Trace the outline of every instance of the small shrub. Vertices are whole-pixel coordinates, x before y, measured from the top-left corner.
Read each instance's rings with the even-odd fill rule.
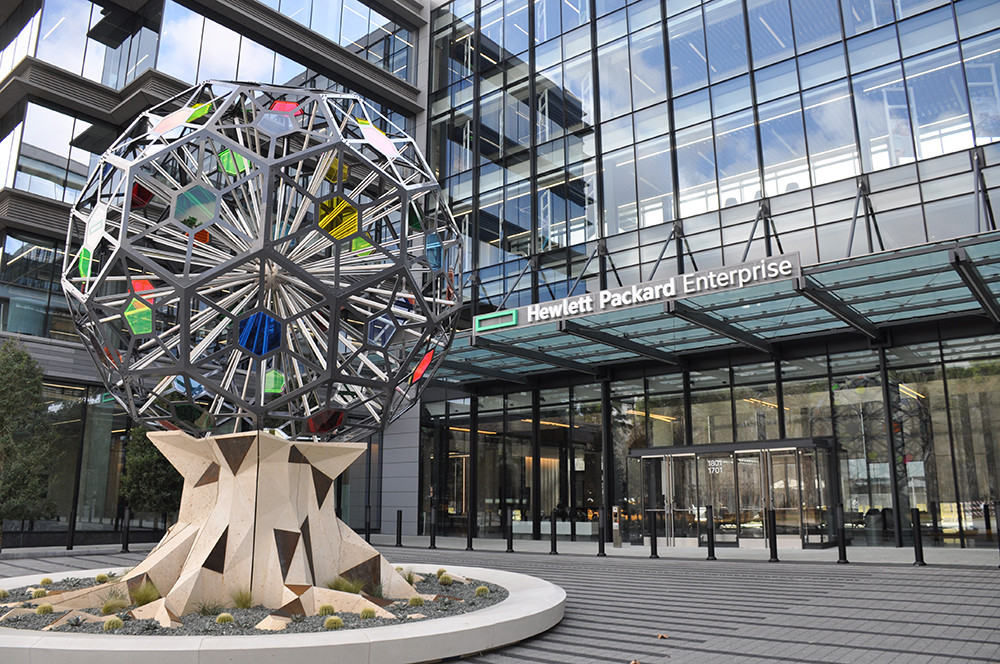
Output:
[[[109,575],[102,573],[100,573],[95,576],[95,582],[99,584],[103,584],[109,582]]]
[[[319,607],[318,612],[318,616],[333,616],[336,612],[333,606],[328,604],[324,604]]]
[[[219,613],[215,619],[216,624],[229,624],[234,623],[234,617],[229,613],[222,612],[224,613]]]
[[[372,588],[371,596],[379,598],[383,598],[384,594],[383,583],[378,583]]]
[[[359,615],[361,620],[372,619],[376,617],[376,613],[374,609],[370,607],[366,607],[362,609]]]
[[[324,628],[328,630],[334,630],[339,629],[343,627],[343,620],[339,617],[335,616],[327,617],[324,623]]]
[[[159,599],[161,596],[154,584],[147,580],[131,591],[131,601],[137,606],[143,606]]]
[[[47,596],[47,590],[39,588],[32,591],[32,599],[42,598]]]
[[[408,606],[413,607],[419,607],[424,606],[425,602],[423,598],[419,596],[411,596],[408,601]]]
[[[9,593],[8,591],[4,589],[0,589],[0,600],[3,600],[9,598]]]
[[[443,586],[450,586],[453,584],[453,580],[451,576],[445,573],[439,576],[438,579],[439,584]]]
[[[66,620],[64,624],[71,627],[79,627],[84,624],[84,620],[82,616],[77,615],[70,618]]]
[[[37,606],[36,611],[36,615],[45,615],[52,614],[54,610],[52,605],[45,603]]]
[[[40,585],[44,586],[48,586],[53,584],[53,579],[49,577],[45,577],[40,580]]]
[[[441,568],[437,570],[436,575],[439,578],[447,572],[444,568]]]
[[[490,589],[482,584],[475,589],[475,595],[478,597],[484,597],[490,594]]]
[[[415,578],[414,573],[411,571],[406,573],[405,579],[408,584],[412,586],[415,582]]]
[[[216,616],[223,612],[224,608],[220,603],[207,602],[198,603],[197,610],[198,614],[202,616]]]
[[[291,617],[291,622],[294,623],[300,623],[304,621],[305,619],[305,615],[301,614],[293,614]]]
[[[235,608],[244,609],[250,609],[253,605],[253,599],[250,589],[246,588],[247,589],[240,589],[236,591],[231,595]]]
[[[360,593],[364,585],[362,581],[352,581],[343,577],[339,576],[327,584],[328,589],[355,594]]]
[[[117,613],[122,610],[128,607],[129,603],[128,600],[118,596],[110,596],[105,599],[101,607],[101,614],[105,616]]]
[[[104,622],[102,629],[106,632],[116,630],[121,628],[125,625],[123,621],[120,617],[115,616]]]

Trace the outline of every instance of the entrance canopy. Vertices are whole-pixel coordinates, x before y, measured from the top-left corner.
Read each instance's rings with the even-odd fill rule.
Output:
[[[889,327],[956,316],[983,316],[1000,326],[1000,230],[957,241],[953,240],[797,268],[794,274],[732,288],[675,297],[634,298],[630,305],[583,313],[579,303],[573,315],[541,322],[536,314],[530,324],[511,324],[508,316],[503,326],[482,323],[483,316],[476,317],[479,331],[460,334],[438,377],[444,383],[458,384],[497,380],[527,384],[535,377],[563,370],[596,377],[612,366],[650,360],[683,367],[689,357],[709,351],[742,346],[772,355],[776,344],[814,336],[847,333],[879,341]],[[519,310],[486,314],[495,322],[500,314]],[[717,268],[716,273],[727,273],[731,268]],[[662,288],[655,295],[667,295]]]

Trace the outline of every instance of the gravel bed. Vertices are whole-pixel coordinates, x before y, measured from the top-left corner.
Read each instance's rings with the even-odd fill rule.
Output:
[[[216,624],[214,615],[188,614],[181,618],[183,626],[173,629],[164,628],[152,620],[137,620],[130,617],[127,611],[118,614],[124,624],[122,628],[104,633],[102,623],[87,623],[77,626],[63,625],[51,631],[103,634],[180,636],[228,635],[249,635],[323,632],[326,616],[296,618],[283,630],[276,632],[254,629],[255,625],[273,612],[269,608],[255,607],[248,609],[225,609],[235,618],[232,624]],[[432,574],[426,579],[416,583],[415,587],[420,594],[439,595],[438,599],[426,602],[423,607],[411,607],[403,600],[383,608],[397,617],[361,620],[357,613],[338,613],[344,624],[342,630],[392,625],[412,621],[406,616],[416,613],[422,614],[428,619],[459,615],[491,606],[507,598],[508,592],[500,586],[471,579],[466,585],[457,582],[450,586],[441,586]],[[66,613],[57,613],[41,616],[33,614],[15,617],[0,623],[0,627],[33,630],[39,630],[55,621]],[[94,585],[94,579],[67,579],[45,587],[49,590],[70,590]],[[12,590],[7,602],[28,596],[24,587]],[[491,592],[484,597],[476,597],[475,589],[484,584]],[[100,616],[100,609],[88,609],[88,613]]]

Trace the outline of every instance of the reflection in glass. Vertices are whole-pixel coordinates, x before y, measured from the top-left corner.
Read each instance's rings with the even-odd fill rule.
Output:
[[[714,145],[711,123],[704,123],[697,126],[677,131],[676,137],[677,168],[679,183],[678,200],[682,217],[718,209],[719,203],[716,183]]]
[[[682,15],[669,19],[668,25],[672,90],[672,95],[677,96],[708,84],[707,69],[707,61],[705,53],[705,36],[701,9],[695,9]]]
[[[754,68],[760,68],[783,59],[792,55],[794,47],[788,0],[747,0],[751,47]]]
[[[630,52],[632,87],[632,108],[638,109],[657,102],[665,101],[667,93],[664,72],[665,68],[662,29],[657,25],[633,34],[630,38]]]
[[[838,0],[791,0],[791,5],[795,35],[796,48],[800,54],[835,41],[841,37],[841,20]]]
[[[802,113],[798,96],[793,96],[788,98],[760,106],[758,110],[764,172],[764,187],[766,196],[773,196],[786,192],[808,188],[810,184]]]
[[[957,47],[950,47],[933,53],[917,57],[904,62],[913,125],[916,129],[917,156],[922,159],[969,148],[974,145],[962,71]]]
[[[717,163],[719,183],[719,195],[723,207],[749,202],[761,198],[761,189],[757,159],[756,129],[751,109],[716,120],[714,129],[716,142]]]
[[[605,155],[602,161],[603,171],[605,230],[606,236],[637,228],[636,207],[636,177],[634,151],[632,146],[613,153]]]
[[[913,140],[905,90],[899,64],[854,77],[853,83],[858,120],[858,128],[862,147],[861,154],[863,167],[866,172],[912,162],[914,158]]]
[[[803,93],[803,108],[813,184],[817,185],[854,176],[859,173],[858,153],[856,147],[849,92],[846,82],[840,82]]]
[[[710,78],[713,83],[747,71],[747,53],[742,0],[717,0],[705,5],[705,34],[708,50]]]
[[[965,59],[965,69],[977,144],[982,145],[1000,139],[1000,32],[977,39],[968,41],[963,44],[963,55]]]
[[[893,0],[842,0],[842,4],[845,32],[848,37],[891,23],[894,19],[893,8]]]
[[[666,136],[636,145],[640,226],[648,227],[674,219],[669,136]]]

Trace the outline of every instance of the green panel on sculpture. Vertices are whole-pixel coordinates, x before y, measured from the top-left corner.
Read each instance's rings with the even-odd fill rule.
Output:
[[[198,105],[193,108],[193,112],[187,117],[187,122],[192,122],[195,120],[204,116],[211,110],[212,106],[211,101]]]
[[[144,304],[139,300],[133,299],[126,308],[125,313],[125,318],[134,334],[139,335],[151,334],[153,328],[152,319],[152,313],[149,307]]]
[[[214,193],[199,184],[178,195],[174,213],[174,218],[189,227],[194,228],[213,218],[216,197]]]
[[[264,389],[265,393],[273,394],[282,392],[286,381],[284,374],[276,370],[268,370],[265,374]]]
[[[219,154],[219,161],[224,171],[229,174],[235,176],[249,171],[251,167],[249,161],[239,154],[233,152],[228,149],[224,149]]]
[[[372,244],[362,237],[358,237],[351,240],[351,250],[359,253],[360,256],[368,256],[373,252],[373,248]]]
[[[79,255],[78,266],[80,277],[86,279],[90,277],[92,260],[92,252],[86,248],[82,248]]]

